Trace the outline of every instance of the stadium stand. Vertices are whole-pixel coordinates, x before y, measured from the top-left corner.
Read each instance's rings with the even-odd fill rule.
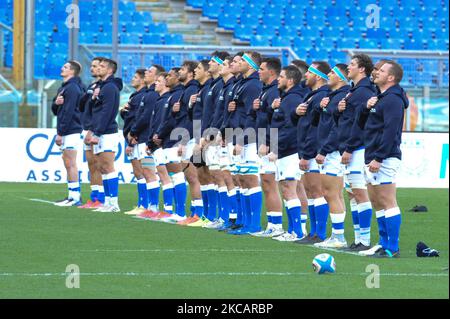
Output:
[[[334,64],[346,58],[341,49],[352,49],[438,50],[449,51],[448,30],[448,0],[440,0],[432,2],[421,0],[352,0],[348,1],[338,0],[329,1],[305,0],[186,0],[186,6],[202,10],[202,16],[217,22],[218,27],[233,32],[233,37],[252,46],[290,46],[301,57],[309,62],[314,59],[324,59]],[[68,42],[68,30],[65,26],[66,8],[71,0],[36,0],[35,77],[39,79],[53,79],[59,77],[59,66],[67,58]],[[184,43],[183,35],[170,32],[166,23],[155,23],[150,12],[138,11],[134,1],[121,1],[119,5],[119,44],[158,44],[175,45]],[[83,44],[111,44],[112,0],[80,0],[80,26],[79,41]],[[421,85],[436,78],[438,71],[438,65],[428,65],[424,69],[422,61],[409,60],[404,85]],[[382,8],[379,29],[366,28],[367,11],[366,6],[375,3]],[[8,25],[12,25],[12,0],[1,0],[0,5],[0,21]],[[4,32],[3,44],[6,53],[2,64],[8,67],[12,66],[12,36],[10,32]],[[154,62],[160,58],[171,63],[172,59],[155,55],[149,59]],[[122,66],[131,69],[138,66],[135,61]],[[448,74],[448,63],[444,63],[444,72]],[[448,78],[444,77],[444,86],[448,86]]]

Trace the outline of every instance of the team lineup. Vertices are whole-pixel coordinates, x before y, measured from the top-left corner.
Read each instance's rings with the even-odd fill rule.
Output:
[[[57,134],[55,142],[61,149],[68,180],[68,197],[54,204],[58,206],[75,206],[106,213],[119,213],[119,180],[114,161],[120,139],[117,115],[123,119],[123,137],[127,143],[126,154],[131,162],[137,183],[138,201],[135,208],[124,213],[140,218],[187,226],[214,229],[233,235],[250,235],[258,237],[270,237],[276,240],[356,252],[360,255],[383,258],[396,258],[400,256],[399,244],[401,220],[401,212],[396,199],[396,176],[401,164],[401,139],[405,110],[408,106],[407,95],[400,85],[403,75],[402,66],[391,60],[380,60],[375,63],[365,54],[353,55],[348,65],[343,63],[331,67],[326,61],[315,61],[310,64],[297,59],[284,68],[278,58],[264,57],[255,51],[241,52],[231,56],[228,52],[214,51],[210,60],[188,61],[167,71],[160,64],[136,71],[131,82],[134,91],[125,105],[120,106],[121,79],[116,77],[117,63],[109,58],[96,57],[91,61],[90,72],[94,81],[86,88],[80,79],[81,65],[75,61],[68,61],[61,69],[62,84],[52,104],[52,110],[57,119]],[[77,162],[77,150],[82,140],[88,165],[91,187],[90,200],[82,204]],[[348,195],[355,239],[349,245],[344,235],[345,210],[344,192]],[[375,240],[371,238],[372,215],[376,216],[379,237]],[[263,198],[265,202],[267,225],[262,228]],[[327,235],[328,215],[331,221],[332,233]],[[288,230],[283,230],[283,215],[287,217]],[[189,191],[191,200],[190,207],[185,207]],[[160,212],[160,189],[163,201]]]

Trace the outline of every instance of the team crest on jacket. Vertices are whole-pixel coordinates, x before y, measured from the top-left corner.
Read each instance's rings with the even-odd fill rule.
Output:
[[[167,102],[165,105],[164,103],[164,108],[168,108],[168,104],[169,105]]]
[[[372,113],[376,113],[376,109],[375,108],[371,108],[370,111]]]

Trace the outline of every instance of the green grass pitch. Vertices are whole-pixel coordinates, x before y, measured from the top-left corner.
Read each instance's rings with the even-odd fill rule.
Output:
[[[383,260],[361,257],[339,252],[328,252],[336,258],[337,270],[336,274],[318,275],[313,273],[311,263],[314,256],[325,251],[312,247],[247,236],[232,236],[212,230],[186,227],[136,219],[122,214],[99,213],[75,208],[60,208],[44,202],[31,201],[32,198],[51,202],[66,196],[66,185],[0,183],[0,298],[382,298],[449,298],[448,257],[449,220],[448,209],[448,189],[398,189],[398,199],[402,212],[403,223],[401,231],[401,259]],[[136,201],[136,185],[120,185],[120,206],[123,211],[131,208]],[[416,258],[415,247],[418,241],[423,241],[441,252],[440,258]],[[66,288],[66,267],[70,264],[77,264],[80,270],[80,288]],[[380,269],[379,288],[366,288],[367,275],[366,267],[375,263]],[[425,204],[430,210],[426,213],[411,213],[406,210],[417,204]],[[348,242],[352,241],[351,215],[347,213],[346,234]],[[378,240],[375,217],[372,226],[372,239]],[[83,184],[83,197],[88,198],[88,186]]]

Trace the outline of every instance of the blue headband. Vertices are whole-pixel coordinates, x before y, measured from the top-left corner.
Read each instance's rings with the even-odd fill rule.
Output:
[[[345,82],[349,82],[348,81],[341,71],[340,71],[338,67],[336,67],[336,66],[332,68],[332,70],[339,78]]]
[[[242,58],[254,69],[257,71],[259,70],[259,68],[255,62],[251,59],[251,57],[246,54],[244,54]]]
[[[312,66],[311,65],[308,69],[308,71],[318,76],[327,81],[329,80],[328,76]]]
[[[212,60],[219,64],[219,65],[223,65],[224,61],[218,57],[217,56],[213,56],[211,60]]]

